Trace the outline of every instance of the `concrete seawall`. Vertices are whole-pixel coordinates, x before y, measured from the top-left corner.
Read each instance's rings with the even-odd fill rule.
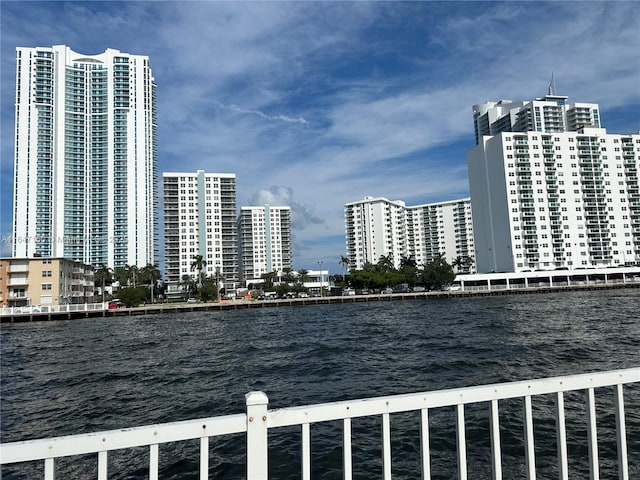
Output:
[[[40,312],[34,313],[1,315],[0,323],[9,323],[64,320],[98,317],[109,317],[130,316],[209,311],[216,311],[257,308],[272,308],[294,306],[303,306],[325,304],[340,304],[431,299],[483,296],[518,295],[549,293],[568,291],[583,291],[640,288],[640,282],[623,283],[521,288],[482,290],[442,291],[396,294],[378,294],[270,300],[226,300],[219,303],[169,303],[148,305],[132,308],[124,308],[105,310],[62,312]]]

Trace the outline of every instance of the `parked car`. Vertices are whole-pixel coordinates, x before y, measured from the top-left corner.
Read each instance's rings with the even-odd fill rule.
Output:
[[[198,300],[195,298],[192,297],[187,299],[187,303],[198,303]]]
[[[116,309],[121,308],[124,306],[120,300],[118,299],[112,299],[108,304],[108,309]]]

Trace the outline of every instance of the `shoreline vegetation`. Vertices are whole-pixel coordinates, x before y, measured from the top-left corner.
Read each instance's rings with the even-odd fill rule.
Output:
[[[100,317],[132,316],[192,312],[232,310],[254,308],[272,308],[294,306],[305,306],[325,304],[344,304],[391,301],[402,301],[466,297],[554,293],[566,291],[580,291],[640,288],[640,281],[624,283],[552,286],[502,289],[456,290],[431,291],[412,293],[397,293],[296,298],[257,300],[237,299],[206,303],[188,303],[184,302],[174,303],[155,303],[137,307],[86,311],[56,312],[36,312],[28,314],[16,314],[4,315],[0,317],[0,323],[14,323]]]

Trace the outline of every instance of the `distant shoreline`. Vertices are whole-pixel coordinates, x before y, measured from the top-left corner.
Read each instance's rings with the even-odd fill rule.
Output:
[[[554,293],[565,291],[580,291],[640,288],[640,282],[625,283],[578,285],[550,287],[537,287],[482,290],[438,291],[414,293],[372,294],[365,295],[320,297],[268,300],[224,300],[219,303],[160,303],[131,308],[125,308],[91,311],[53,312],[42,312],[27,314],[18,314],[4,315],[0,317],[0,323],[20,323],[63,320],[100,317],[115,317],[194,312],[234,310],[256,308],[270,308],[327,304],[343,304],[431,299],[484,296],[515,295]]]

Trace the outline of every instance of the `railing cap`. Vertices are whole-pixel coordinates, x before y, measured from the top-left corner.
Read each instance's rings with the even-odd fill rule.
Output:
[[[247,406],[256,405],[268,405],[268,397],[264,392],[260,391],[252,391],[245,394],[246,404]]]

